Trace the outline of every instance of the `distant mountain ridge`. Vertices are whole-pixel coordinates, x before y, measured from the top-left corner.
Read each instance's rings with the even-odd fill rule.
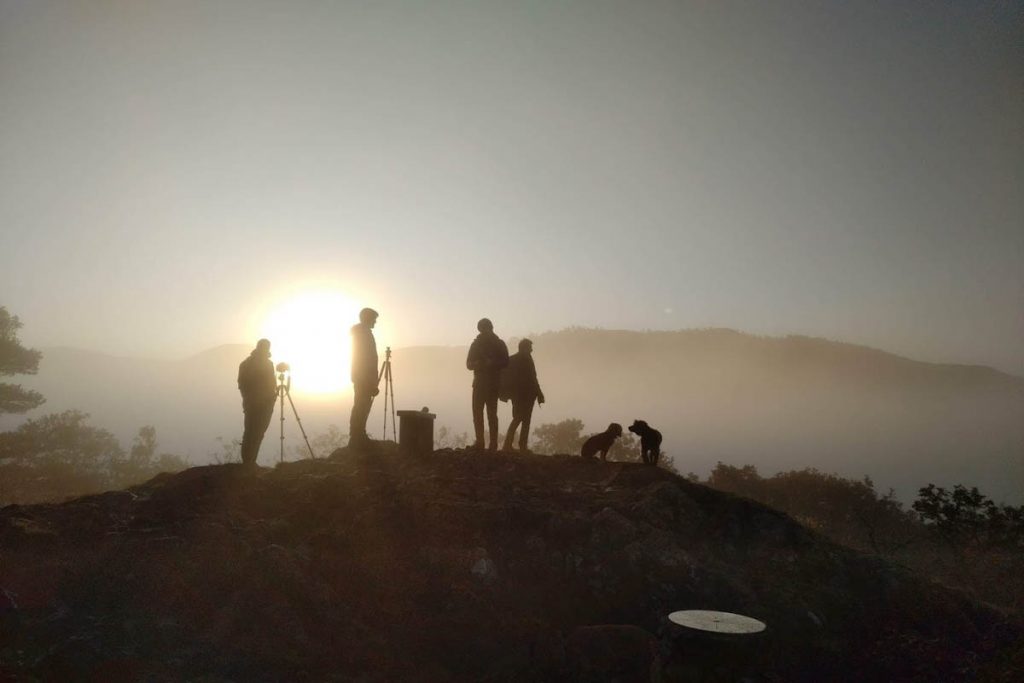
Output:
[[[1024,500],[1024,379],[988,367],[920,362],[874,348],[802,336],[766,337],[725,329],[644,332],[572,328],[533,336],[538,373],[548,401],[534,412],[534,425],[575,417],[585,420],[588,432],[602,429],[609,423],[645,419],[665,434],[665,449],[683,471],[707,472],[718,461],[757,465],[764,473],[810,466],[852,477],[872,476],[883,489],[893,485],[906,500],[927,483],[977,485],[999,500]],[[74,407],[92,413],[94,422],[128,441],[143,424],[155,425],[163,448],[204,463],[222,448],[216,437],[229,441],[241,433],[240,405],[235,382],[236,365],[249,353],[250,345],[224,344],[177,361],[122,358],[67,348],[45,349],[39,376],[17,378],[49,399],[33,416]],[[472,431],[469,412],[471,374],[465,368],[466,346],[419,346],[394,349],[395,391],[399,409],[429,407],[438,414],[437,427],[446,426],[455,432]],[[347,431],[350,393],[326,399],[303,395],[297,383],[295,401],[308,432],[317,433],[332,423]],[[277,416],[261,452],[261,463],[277,459]],[[286,414],[287,446],[301,443],[290,413]],[[382,418],[375,404],[370,432],[380,432]],[[502,426],[511,418],[507,403],[500,408]],[[7,429],[16,422],[7,417],[0,425]],[[508,337],[512,352],[518,337]]]
[[[559,332],[547,332],[533,338],[559,346],[570,348],[578,352],[587,349],[637,353],[680,352],[699,354],[739,354],[765,362],[785,362],[807,366],[827,365],[835,369],[860,372],[867,369],[889,372],[897,379],[919,378],[923,379],[941,377],[954,381],[994,382],[1024,390],[1024,379],[984,365],[939,363],[920,361],[868,346],[801,335],[778,337],[754,335],[727,328],[669,331],[652,331],[602,330],[586,328],[570,328]]]

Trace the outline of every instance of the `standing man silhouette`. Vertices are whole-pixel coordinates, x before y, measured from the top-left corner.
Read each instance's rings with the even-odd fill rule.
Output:
[[[366,424],[374,398],[379,392],[378,356],[375,339],[372,330],[379,316],[378,312],[370,308],[363,308],[359,314],[360,322],[351,328],[352,346],[351,378],[353,383],[353,405],[350,418],[349,445],[357,447],[370,445],[371,441],[366,433]]]
[[[542,404],[546,401],[538,382],[535,364],[532,357],[533,343],[528,339],[521,339],[518,345],[518,352],[511,356],[503,376],[502,398],[508,397],[512,404],[513,418],[508,428],[503,449],[510,452],[516,429],[521,426],[519,441],[519,451],[529,452],[527,446],[529,430],[535,401]]]
[[[483,318],[477,323],[478,335],[471,344],[467,358],[467,368],[474,373],[472,400],[472,406],[475,435],[474,448],[482,449],[484,444],[483,421],[483,412],[486,405],[489,430],[489,450],[497,450],[498,430],[497,406],[501,371],[508,363],[509,356],[506,344],[493,331],[493,324],[489,319]]]
[[[263,438],[272,417],[277,397],[277,384],[273,362],[270,359],[270,340],[260,339],[251,353],[239,366],[237,382],[242,398],[244,417],[244,429],[241,447],[241,460],[244,465],[255,465]]]

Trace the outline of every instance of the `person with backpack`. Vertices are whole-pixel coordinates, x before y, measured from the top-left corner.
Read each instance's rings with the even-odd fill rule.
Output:
[[[255,466],[261,444],[272,417],[278,393],[277,381],[270,351],[271,343],[266,339],[260,339],[252,352],[239,366],[237,382],[242,399],[244,418],[244,429],[241,447],[241,460],[244,465]]]
[[[532,414],[535,402],[543,405],[545,398],[539,384],[534,360],[532,356],[533,344],[530,339],[521,339],[518,345],[518,352],[510,357],[507,367],[502,371],[501,399],[511,401],[512,405],[513,418],[508,428],[503,450],[511,451],[516,430],[520,428],[519,441],[519,451],[525,453],[529,452],[527,445]]]

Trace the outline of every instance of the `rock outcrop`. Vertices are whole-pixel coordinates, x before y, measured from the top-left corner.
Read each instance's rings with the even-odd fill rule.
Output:
[[[835,545],[772,509],[688,482],[662,470],[636,464],[589,462],[576,458],[446,451],[409,459],[385,448],[375,455],[338,451],[330,459],[289,463],[268,470],[216,465],[158,477],[142,486],[52,505],[3,508],[0,517],[0,674],[24,679],[165,680],[358,680],[363,681],[690,680],[698,670],[708,680],[792,681],[999,680],[1021,653],[1022,623],[884,562]],[[665,617],[679,608],[740,612],[768,623],[768,630],[749,641],[723,647],[684,636]]]

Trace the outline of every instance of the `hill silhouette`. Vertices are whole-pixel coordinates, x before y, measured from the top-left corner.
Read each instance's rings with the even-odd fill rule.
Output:
[[[892,486],[906,502],[926,483],[976,485],[995,499],[1018,504],[1024,499],[1024,380],[986,367],[924,363],[862,346],[805,337],[761,337],[723,329],[652,332],[572,329],[534,335],[536,363],[548,402],[534,413],[534,425],[581,417],[592,432],[614,421],[646,420],[665,434],[664,449],[680,470],[706,474],[719,462],[757,465],[763,473],[811,466],[850,477],[872,476],[883,490]],[[126,442],[144,424],[155,424],[163,448],[203,464],[221,449],[216,437],[229,441],[241,432],[240,404],[234,382],[238,364],[250,349],[245,345],[225,345],[179,361],[144,361],[64,349],[45,349],[39,375],[23,382],[49,398],[44,410],[81,409]],[[468,401],[471,376],[465,369],[466,347],[414,347],[394,349],[395,386],[399,409],[429,406],[452,432],[471,431]],[[346,425],[351,392],[325,400],[303,395],[298,381],[295,398],[309,433],[324,432],[330,424]],[[266,465],[277,459],[269,437],[260,460]],[[506,425],[511,411],[505,403],[499,410]],[[370,430],[380,427],[380,415],[371,415]],[[293,423],[290,438],[299,443]]]
[[[342,449],[330,459],[286,463],[274,469],[247,470],[233,465],[198,467],[130,489],[54,504],[0,509],[0,584],[9,603],[0,607],[0,674],[56,680],[177,680],[202,677],[206,680],[651,680],[687,680],[697,672],[705,679],[772,681],[997,679],[1019,661],[1024,624],[881,561],[832,544],[777,511],[639,464],[587,462],[563,456],[512,456],[448,450],[406,459],[389,450],[369,457]],[[767,632],[742,646],[687,640],[664,617],[676,609],[714,609],[744,613],[767,622]]]

